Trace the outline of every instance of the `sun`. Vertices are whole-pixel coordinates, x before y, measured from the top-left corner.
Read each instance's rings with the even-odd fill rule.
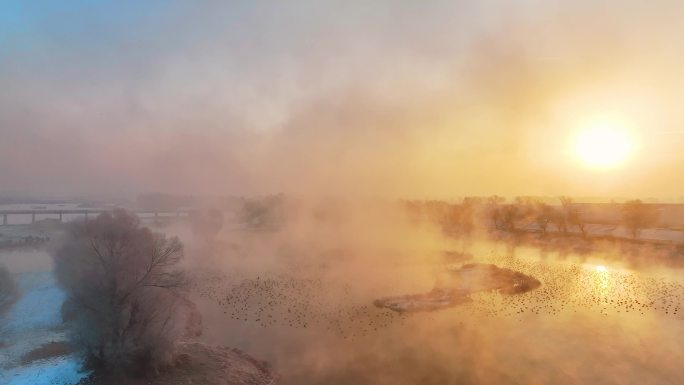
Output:
[[[603,122],[590,125],[583,129],[577,137],[575,145],[576,154],[581,161],[586,165],[593,168],[602,169],[614,168],[622,164],[628,159],[633,147],[631,138],[628,131],[618,125]]]

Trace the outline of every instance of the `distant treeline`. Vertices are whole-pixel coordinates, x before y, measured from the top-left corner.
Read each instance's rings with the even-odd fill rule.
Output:
[[[434,200],[417,201],[407,200],[402,202],[410,220],[415,222],[428,221],[440,225],[445,232],[452,234],[469,234],[478,228],[489,231],[526,232],[535,231],[544,234],[551,231],[565,235],[572,234],[588,235],[587,226],[591,224],[604,224],[608,223],[626,228],[634,239],[638,238],[641,230],[661,226],[659,205],[645,203],[640,200],[630,200],[623,203],[599,204],[575,203],[571,197],[559,197],[556,205],[550,204],[545,200],[529,197],[517,197],[510,201],[498,196],[489,197],[468,197],[457,203]]]
[[[638,239],[642,230],[661,227],[676,230],[684,229],[684,204],[646,203],[640,200],[629,200],[619,203],[593,203],[577,202],[568,196],[555,198],[522,196],[509,199],[497,195],[485,197],[467,197],[457,202],[440,200],[401,200],[400,205],[412,222],[429,222],[438,224],[447,233],[454,235],[466,235],[476,231],[530,232],[591,236],[589,229],[592,225],[611,225],[625,229],[633,239]],[[160,194],[151,194],[138,197],[138,207],[143,209],[170,210],[184,208],[220,210],[229,213],[234,221],[250,229],[267,230],[278,230],[296,215],[308,215],[317,220],[332,221],[344,215],[345,205],[335,199],[304,203],[301,199],[283,194],[249,197],[221,197],[212,199]]]

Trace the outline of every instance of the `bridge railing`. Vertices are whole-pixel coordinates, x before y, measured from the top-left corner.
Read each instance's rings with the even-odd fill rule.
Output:
[[[53,219],[57,219],[61,224],[67,216],[73,219],[81,217],[87,221],[91,216],[93,217],[105,212],[110,212],[115,209],[25,209],[21,210],[0,210],[0,226],[6,226],[14,224],[9,219],[13,216],[22,216],[26,219],[30,214],[30,223],[23,222],[20,224],[36,224],[36,216],[49,216]],[[129,210],[143,219],[150,218],[157,220],[162,219],[187,217],[193,210]]]

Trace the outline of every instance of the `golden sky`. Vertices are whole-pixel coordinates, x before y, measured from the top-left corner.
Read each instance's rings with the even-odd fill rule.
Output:
[[[673,1],[383,1],[363,2],[328,1],[189,3],[182,2],[76,1],[58,7],[48,2],[10,0],[0,16],[0,190],[50,194],[122,194],[154,191],[203,194],[310,193],[437,197],[472,195],[547,195],[684,197],[684,109],[679,105],[684,98],[684,51],[682,47],[684,3]],[[617,150],[620,159],[605,162]]]

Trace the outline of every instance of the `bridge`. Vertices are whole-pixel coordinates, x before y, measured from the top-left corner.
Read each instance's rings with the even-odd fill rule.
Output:
[[[25,218],[30,217],[30,224],[35,224],[37,216],[41,216],[44,220],[49,218],[58,220],[61,224],[66,218],[75,219],[83,219],[87,220],[91,217],[94,217],[102,213],[114,211],[115,207],[111,209],[35,209],[13,210],[0,210],[0,216],[2,220],[0,225],[5,226],[12,225],[9,219],[17,216]],[[185,217],[189,216],[193,210],[130,210],[128,211],[137,214],[141,219],[154,218],[155,220]],[[20,224],[29,224],[23,222]]]

